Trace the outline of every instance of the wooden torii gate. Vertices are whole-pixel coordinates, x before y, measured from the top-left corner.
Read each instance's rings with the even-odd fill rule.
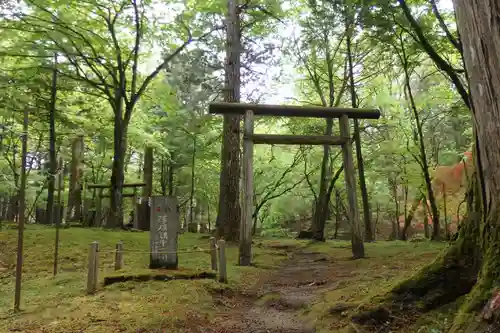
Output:
[[[352,144],[349,126],[349,118],[356,119],[377,119],[381,116],[379,109],[343,108],[308,106],[247,104],[243,103],[210,103],[209,108],[209,114],[231,114],[244,116],[243,155],[242,171],[243,177],[242,202],[242,220],[240,226],[240,233],[239,264],[245,266],[251,264],[251,238],[253,206],[253,144],[314,145],[342,145],[346,189],[348,198],[348,218],[352,228],[352,252],[355,259],[364,257],[363,233],[359,213],[356,189],[356,178],[353,159]],[[254,116],[308,117],[317,118],[339,118],[340,136],[318,135],[310,135],[304,136],[290,135],[254,134]]]

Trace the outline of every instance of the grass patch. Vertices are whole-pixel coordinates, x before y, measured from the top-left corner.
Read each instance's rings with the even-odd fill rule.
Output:
[[[432,261],[447,245],[443,243],[431,242],[421,242],[415,243],[398,241],[369,243],[365,244],[367,258],[355,261],[351,259],[352,255],[349,242],[331,241],[331,242],[311,244],[308,250],[326,253],[335,261],[332,273],[337,277],[334,289],[324,293],[319,301],[312,305],[306,315],[310,320],[317,320],[318,332],[348,332],[351,325],[350,316],[360,307],[368,306],[377,295],[383,295],[400,282],[416,273],[421,268]],[[430,321],[417,325],[413,321],[401,331],[406,333],[415,332],[440,332],[439,330],[431,331],[432,327],[441,327]]]
[[[254,239],[252,267],[238,267],[238,244],[227,244],[227,269],[229,284],[220,284],[214,279],[183,280],[176,278],[166,282],[149,279],[140,282],[123,280],[104,287],[104,276],[120,277],[141,276],[151,277],[152,273],[149,269],[149,232],[108,231],[99,229],[73,228],[61,230],[59,274],[54,278],[52,272],[55,229],[43,226],[29,225],[25,233],[25,251],[23,271],[22,306],[23,313],[12,314],[14,287],[15,253],[17,238],[15,229],[5,228],[0,233],[0,332],[110,332],[189,332],[189,326],[202,327],[210,324],[214,310],[213,296],[238,292],[243,293],[250,289],[265,275],[274,274],[279,264],[295,251],[316,252],[325,254],[325,265],[330,265],[335,286],[320,295],[320,299],[297,312],[305,318],[316,322],[317,332],[346,332],[350,324],[349,316],[357,307],[370,303],[375,295],[383,294],[403,279],[409,277],[435,257],[446,245],[442,243],[429,242],[409,243],[399,241],[370,243],[365,245],[369,258],[353,261],[349,242],[340,241],[316,242],[288,239]],[[167,271],[173,278],[176,274],[195,275],[210,271],[210,254],[198,253],[179,253],[179,271]],[[95,296],[85,295],[88,249],[91,241],[98,241],[100,249],[99,290]],[[404,332],[435,333],[448,325],[446,319],[454,309],[446,308],[427,314],[417,323],[410,323]],[[179,251],[209,249],[208,239],[202,235],[185,233],[179,237]],[[120,240],[124,245],[124,269],[114,272],[114,248]],[[279,293],[271,293],[260,299],[258,304],[265,307],[281,301]]]
[[[17,230],[4,228],[0,235],[0,266],[4,268],[0,273],[0,332],[12,330],[23,332],[103,332],[103,326],[106,332],[137,332],[143,330],[182,331],[186,323],[204,323],[208,318],[191,318],[197,309],[210,311],[212,307],[212,291],[225,289],[244,290],[267,271],[261,267],[275,267],[284,259],[283,250],[271,247],[278,241],[257,239],[253,250],[256,267],[237,267],[238,249],[237,244],[227,244],[227,269],[229,284],[224,286],[213,279],[186,280],[176,279],[166,282],[152,280],[146,282],[122,281],[103,287],[104,276],[152,274],[148,268],[149,254],[145,253],[149,248],[149,232],[110,231],[99,229],[76,228],[62,229],[60,237],[59,274],[54,278],[52,274],[55,228],[36,225],[28,225],[25,236],[21,314],[12,314],[14,287],[15,255],[17,241]],[[89,243],[98,240],[100,251],[99,291],[95,296],[87,296],[85,292]],[[170,275],[210,271],[210,254],[198,253],[179,253],[179,270],[175,272],[169,271]],[[179,251],[209,249],[208,239],[198,234],[185,233],[179,237]],[[124,270],[114,272],[114,248],[120,240],[124,245]],[[304,247],[306,243],[290,240],[291,245]],[[126,252],[131,250],[139,252]]]

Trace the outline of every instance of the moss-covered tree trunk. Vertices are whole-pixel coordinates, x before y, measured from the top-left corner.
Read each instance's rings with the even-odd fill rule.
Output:
[[[466,320],[481,310],[500,281],[500,102],[500,6],[497,0],[472,1],[468,0],[454,0],[458,27],[463,47],[463,54],[469,81],[473,115],[477,140],[477,148],[475,152],[478,185],[481,185],[482,219],[479,231],[479,241],[476,245],[481,251],[481,268],[479,272],[477,281],[460,310],[460,315],[455,322],[452,331],[459,332],[464,331],[479,332],[484,325],[475,326],[476,321]],[[492,331],[498,331],[497,327]]]
[[[397,312],[403,311],[407,314],[416,314],[434,309],[444,304],[459,300],[460,296],[465,295],[449,333],[473,333],[500,332],[500,299],[496,290],[500,285],[500,7],[497,0],[454,0],[457,17],[457,25],[460,33],[466,67],[469,80],[476,141],[474,155],[476,168],[471,180],[467,196],[467,217],[459,227],[458,237],[456,241],[443,255],[412,278],[402,283],[380,299],[381,306],[353,317],[354,322],[366,325],[383,326],[388,322],[397,321]]]

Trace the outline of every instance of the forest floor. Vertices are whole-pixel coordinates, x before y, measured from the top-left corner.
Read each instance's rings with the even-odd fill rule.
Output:
[[[368,303],[373,296],[383,293],[433,259],[446,245],[442,243],[377,242],[366,245],[367,259],[352,261],[349,242],[329,241],[325,243],[312,243],[290,239],[254,239],[252,267],[237,267],[237,245],[227,246],[229,284],[221,284],[212,279],[137,282],[133,281],[121,282],[106,286],[102,285],[103,277],[116,274],[113,269],[114,245],[123,240],[125,251],[125,267],[120,275],[147,271],[148,233],[107,231],[96,229],[69,228],[61,230],[60,261],[59,275],[52,277],[54,228],[29,225],[25,235],[25,253],[23,271],[22,312],[18,314],[12,312],[15,261],[16,229],[5,229],[0,234],[0,332],[119,332],[254,333],[357,332],[350,324],[349,317],[358,307]],[[444,330],[454,309],[445,308],[426,315],[417,322],[413,321],[399,332],[438,333]],[[87,252],[91,241],[100,241],[100,286],[96,295],[87,296],[85,292]],[[210,256],[203,253],[180,253],[179,258],[180,272],[200,272],[210,267]],[[199,250],[208,248],[208,236],[185,233],[180,238],[179,251]]]

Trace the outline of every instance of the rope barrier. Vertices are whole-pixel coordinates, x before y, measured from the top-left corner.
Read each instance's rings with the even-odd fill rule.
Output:
[[[106,267],[114,267],[115,272],[124,268],[124,254],[128,253],[145,254],[170,254],[174,255],[186,253],[209,253],[211,256],[211,267],[213,271],[218,271],[219,281],[223,283],[227,283],[226,259],[225,244],[224,240],[220,240],[216,243],[213,237],[210,240],[210,249],[206,249],[200,248],[191,250],[169,251],[160,251],[128,250],[123,250],[123,242],[118,242],[115,249],[112,250],[106,249],[104,251],[99,249],[99,242],[95,241],[90,244],[87,277],[87,294],[94,294],[97,290],[99,278],[98,278],[99,272],[103,271],[101,267],[104,263],[104,271],[106,271]],[[109,257],[107,254],[114,256],[114,262],[109,262]],[[102,254],[104,254],[104,260],[100,265],[99,261]],[[160,259],[164,258],[156,258]]]
[[[127,253],[148,254],[173,254],[194,253],[208,253],[211,251],[209,250],[201,249],[203,250],[190,250],[171,252],[156,252],[137,250],[127,250],[119,251],[122,253]],[[106,251],[100,251],[97,253],[111,254],[115,254],[117,250],[110,250]]]

